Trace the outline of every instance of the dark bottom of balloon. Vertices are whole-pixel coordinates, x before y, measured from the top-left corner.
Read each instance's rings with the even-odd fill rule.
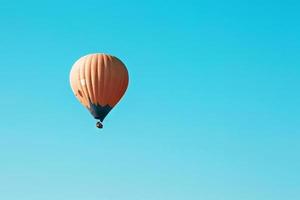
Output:
[[[92,115],[93,115],[95,119],[99,119],[102,123],[104,119],[111,110],[113,108],[108,105],[104,106],[103,106],[96,104],[91,103],[90,106],[89,110]]]

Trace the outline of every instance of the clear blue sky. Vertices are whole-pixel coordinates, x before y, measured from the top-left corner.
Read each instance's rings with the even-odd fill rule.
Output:
[[[1,98],[0,103],[0,199],[7,200],[197,200],[267,200],[300,199],[300,13],[300,2],[295,0],[252,0],[160,1],[61,1],[21,1],[1,0],[0,15]],[[130,76],[130,84],[124,99],[106,118],[103,131],[95,128],[95,121],[73,96],[69,83],[69,73],[72,65],[80,56],[95,52],[103,52],[116,55],[127,65]]]

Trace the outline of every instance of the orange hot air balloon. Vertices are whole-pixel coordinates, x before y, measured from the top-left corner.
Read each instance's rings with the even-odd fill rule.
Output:
[[[100,54],[90,54],[82,57],[76,61],[71,70],[70,75],[70,82],[73,92],[77,98],[90,112],[94,117],[96,119],[100,120],[100,122],[97,122],[97,128],[103,128],[102,123],[107,114],[110,112],[113,107],[117,104],[124,94],[127,88],[128,84],[128,72],[124,64],[117,58],[113,56],[105,54]]]

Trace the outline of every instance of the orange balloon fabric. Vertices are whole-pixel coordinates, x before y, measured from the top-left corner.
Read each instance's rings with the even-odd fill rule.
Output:
[[[113,56],[104,54],[90,54],[80,58],[80,59],[76,61],[72,68],[70,75],[70,81],[73,92],[77,98],[91,113],[94,117],[102,122],[111,109],[117,104],[124,94],[128,86],[129,77],[128,76],[128,72],[125,65],[117,58]]]

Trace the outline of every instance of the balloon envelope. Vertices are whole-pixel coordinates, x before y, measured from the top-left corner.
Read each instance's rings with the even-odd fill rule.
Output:
[[[76,61],[71,70],[70,75],[70,82],[73,92],[82,105],[86,107],[94,117],[102,122],[111,109],[117,104],[124,94],[127,88],[128,84],[128,72],[124,64],[117,58],[113,56],[104,54],[90,54],[80,58],[80,59]]]

